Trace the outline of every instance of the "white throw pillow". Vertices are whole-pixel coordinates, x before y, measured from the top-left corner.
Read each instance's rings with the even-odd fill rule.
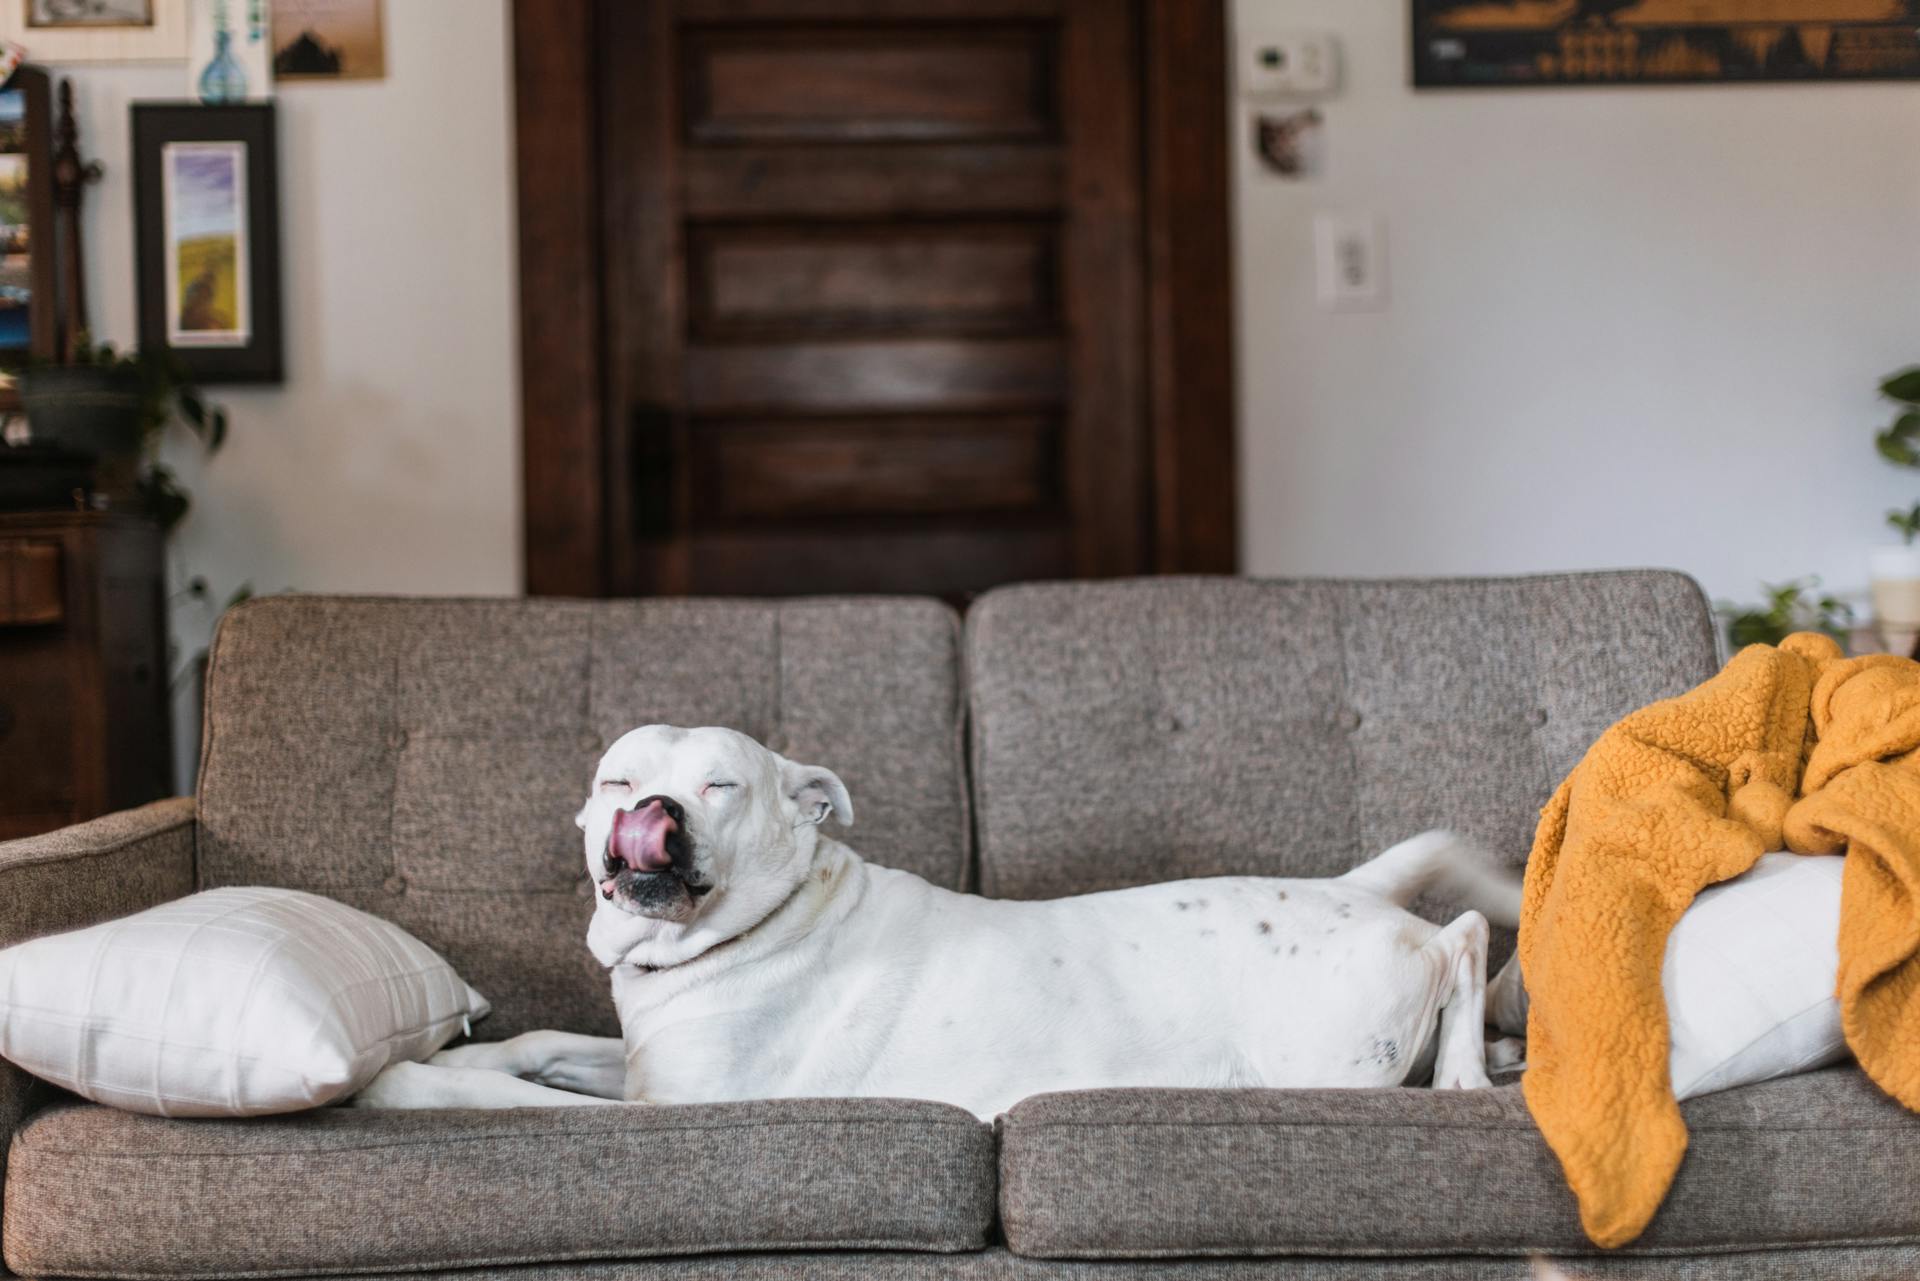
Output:
[[[1769,853],[1744,875],[1711,887],[1699,894],[1669,937],[1662,979],[1670,1026],[1670,1074],[1675,1097],[1682,1099],[1809,1070],[1844,1060],[1848,1055],[1835,994],[1838,965],[1837,943],[1843,857]]]
[[[238,1116],[290,1112],[324,1105],[359,1090],[390,1062],[426,1058],[491,1007],[428,946],[398,926],[322,896],[279,888],[235,887],[202,892],[120,919],[0,950],[0,1057],[95,1102],[162,1116]]]

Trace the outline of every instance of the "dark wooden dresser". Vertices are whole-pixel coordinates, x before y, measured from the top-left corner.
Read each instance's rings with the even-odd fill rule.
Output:
[[[0,513],[0,840],[34,834],[168,795],[172,792],[161,532],[150,520],[120,514],[75,512]]]

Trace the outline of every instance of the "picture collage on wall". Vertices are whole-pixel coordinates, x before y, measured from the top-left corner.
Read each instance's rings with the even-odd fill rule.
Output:
[[[196,382],[278,382],[283,376],[278,233],[276,83],[369,82],[386,78],[383,0],[0,0],[0,48],[13,56],[62,63],[181,63],[186,70],[180,102],[134,103],[132,117],[139,339],[142,350],[165,348]],[[43,352],[34,300],[51,278],[51,147],[46,75],[37,68],[0,65],[0,292],[0,366]]]

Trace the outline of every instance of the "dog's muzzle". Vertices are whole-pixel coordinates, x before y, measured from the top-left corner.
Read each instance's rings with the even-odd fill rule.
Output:
[[[693,882],[691,848],[685,832],[685,809],[668,797],[657,795],[642,799],[629,810],[616,811],[604,857],[605,877],[598,885],[603,898],[611,901],[620,893],[636,910],[648,915],[679,915],[711,887]]]

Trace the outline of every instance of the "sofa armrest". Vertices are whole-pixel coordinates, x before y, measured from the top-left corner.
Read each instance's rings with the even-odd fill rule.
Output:
[[[173,798],[37,836],[0,843],[0,947],[117,918],[193,892],[195,885],[196,808],[193,798]],[[14,1131],[35,1102],[34,1079],[8,1062],[0,1061],[0,1179],[4,1179],[6,1152]]]
[[[112,814],[35,837],[0,842],[0,947],[121,917],[194,892],[195,801],[183,796]]]

